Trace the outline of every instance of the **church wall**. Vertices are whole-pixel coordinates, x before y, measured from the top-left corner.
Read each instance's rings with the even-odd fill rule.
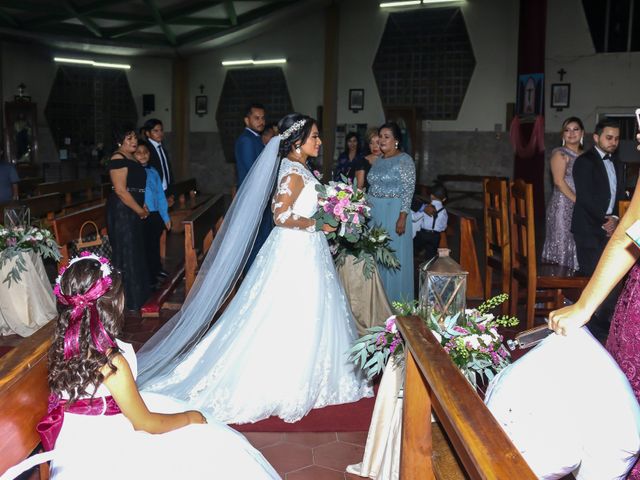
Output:
[[[498,175],[510,175],[513,159],[505,129],[507,103],[514,100],[516,87],[517,29],[518,18],[517,3],[510,0],[479,0],[462,5],[463,13],[473,46],[476,66],[458,118],[454,121],[422,122],[423,148],[419,155],[420,182],[429,182],[439,173],[455,173],[484,174],[488,169]],[[199,86],[204,85],[204,93],[209,98],[209,113],[199,118],[190,103],[190,157],[191,173],[197,175],[203,185],[231,187],[234,178],[220,180],[230,172],[235,172],[235,165],[226,164],[222,155],[215,113],[224,80],[225,68],[220,65],[221,60],[255,57],[270,58],[286,56],[289,61],[283,68],[295,110],[316,116],[316,106],[323,104],[323,76],[324,19],[321,11],[316,11],[246,41],[189,57],[190,102],[200,93]],[[340,3],[338,94],[337,123],[366,123],[375,127],[383,122],[384,114],[371,68],[385,25],[388,12],[379,8],[378,0],[351,0]],[[348,93],[350,88],[365,88],[365,109],[356,114],[348,110]],[[203,152],[195,149],[201,145],[214,150]],[[499,135],[494,132],[496,124],[501,124]]]
[[[188,141],[190,174],[198,179],[199,190],[208,192],[229,191],[236,181],[235,164],[227,162],[223,154],[219,131],[216,121],[216,112],[228,67],[220,65],[223,60],[255,58],[287,58],[287,63],[281,65],[287,84],[292,104],[295,110],[315,116],[318,106],[322,104],[323,94],[324,30],[324,16],[322,10],[316,10],[299,17],[289,18],[270,27],[267,32],[243,41],[189,57],[189,107],[190,133]],[[200,85],[204,86],[203,94],[208,96],[208,114],[201,116],[195,115],[194,100],[200,93]],[[267,121],[275,121],[279,119],[270,118],[267,111]],[[243,118],[238,118],[239,123],[243,123]]]
[[[132,68],[126,73],[136,106],[140,125],[148,118],[155,117],[162,120],[165,128],[171,137],[172,115],[172,60],[168,59],[148,57],[129,57],[105,56],[90,54],[84,55],[77,53],[51,52],[48,48],[38,45],[4,41],[1,46],[2,84],[0,89],[4,101],[11,101],[18,92],[17,85],[23,83],[27,86],[26,95],[31,96],[33,102],[37,102],[37,115],[39,142],[39,162],[58,162],[58,155],[44,113],[50,91],[54,81],[58,66],[53,60],[53,56],[63,56],[75,58],[89,58],[99,61],[130,64]],[[156,111],[145,117],[142,116],[142,94],[155,94]]]
[[[620,53],[596,53],[582,6],[581,0],[565,0],[561,2],[548,2],[546,46],[546,99],[546,131],[551,132],[559,132],[563,120],[569,116],[577,116],[582,119],[588,132],[592,132],[599,113],[632,113],[640,104],[640,91],[637,80],[640,76],[640,52]],[[551,83],[560,83],[560,77],[557,72],[562,68],[567,72],[561,83],[571,83],[570,106],[560,112],[549,107],[551,87]]]

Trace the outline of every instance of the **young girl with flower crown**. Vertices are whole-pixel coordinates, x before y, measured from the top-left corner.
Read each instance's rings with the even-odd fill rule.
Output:
[[[117,339],[123,318],[124,298],[120,274],[112,269],[107,259],[90,254],[71,260],[66,270],[61,270],[54,291],[58,299],[59,311],[55,333],[49,353],[49,383],[51,390],[48,413],[37,426],[46,453],[28,463],[52,460],[52,478],[64,479],[109,478],[186,478],[265,479],[280,478],[260,453],[253,448],[242,435],[220,423],[207,424],[205,417],[196,410],[184,410],[185,405],[158,395],[141,397],[135,382],[137,366],[132,346]],[[22,469],[15,467],[6,478],[14,478]],[[166,413],[154,413],[147,405],[151,406]]]

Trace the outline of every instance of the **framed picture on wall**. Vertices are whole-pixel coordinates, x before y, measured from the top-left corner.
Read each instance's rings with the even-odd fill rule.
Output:
[[[364,109],[364,89],[349,89],[349,110],[354,111],[352,112],[357,112]]]
[[[197,115],[202,116],[208,114],[207,97],[206,95],[199,95],[195,97],[195,111]]]
[[[570,103],[570,83],[557,83],[551,85],[551,104],[550,104],[552,108],[560,108],[560,109],[569,107]]]

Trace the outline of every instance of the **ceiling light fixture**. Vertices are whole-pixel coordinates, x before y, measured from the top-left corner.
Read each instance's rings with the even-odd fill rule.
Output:
[[[123,69],[127,70],[131,69],[131,65],[125,64],[108,63],[102,62],[98,62],[91,60],[79,59],[60,57],[54,57],[54,61],[58,63],[66,63],[84,65],[90,66],[98,68],[110,68]]]
[[[233,66],[256,65],[284,64],[288,62],[286,58],[277,58],[275,59],[255,60],[251,59],[245,60],[229,60],[221,62],[223,66]]]
[[[405,6],[410,6],[419,5],[423,2],[420,0],[411,0],[407,1],[401,1],[387,2],[381,3],[378,5],[382,8],[389,8]]]
[[[407,0],[405,1],[397,1],[385,2],[378,4],[382,8],[390,8],[408,6],[426,5],[430,4],[443,3],[460,3],[465,0]]]

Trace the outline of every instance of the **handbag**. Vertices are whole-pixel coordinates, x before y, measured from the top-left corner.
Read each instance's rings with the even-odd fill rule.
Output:
[[[92,221],[86,221],[80,227],[78,240],[72,241],[70,252],[72,257],[79,256],[83,251],[88,251],[100,257],[105,257],[111,260],[112,254],[112,249],[108,235],[100,235],[100,231],[96,223]],[[87,225],[91,225],[95,229],[95,233],[86,235],[83,235],[83,231]]]

